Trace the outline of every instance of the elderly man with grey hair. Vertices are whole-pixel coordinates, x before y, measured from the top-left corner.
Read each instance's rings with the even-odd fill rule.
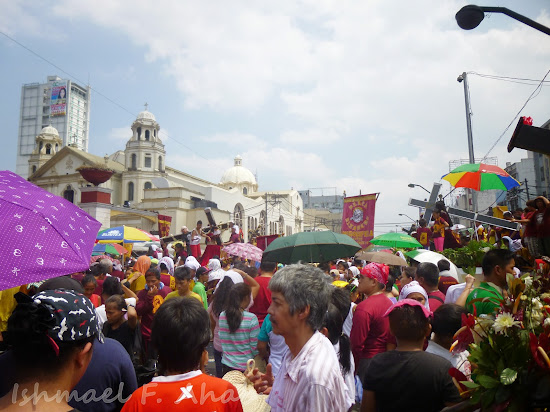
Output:
[[[317,268],[307,265],[295,264],[284,267],[274,274],[269,284],[272,295],[272,302],[269,309],[273,332],[283,336],[289,348],[283,359],[278,375],[274,378],[269,363],[265,375],[255,370],[248,378],[254,382],[256,390],[260,393],[269,394],[267,401],[271,406],[271,411],[347,411],[351,406],[346,399],[346,388],[335,351],[330,341],[320,332],[332,293],[331,278]]]

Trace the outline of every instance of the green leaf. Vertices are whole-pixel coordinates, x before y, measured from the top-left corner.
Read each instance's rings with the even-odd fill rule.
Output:
[[[509,368],[505,368],[500,375],[500,382],[504,385],[509,385],[513,383],[514,383],[517,378],[518,374],[515,370]]]
[[[482,410],[489,410],[489,408],[494,402],[495,395],[496,393],[496,389],[490,389],[488,390],[482,394],[481,398]]]
[[[461,381],[460,383],[466,387],[472,389],[478,388],[480,386],[474,382],[468,381]]]
[[[497,370],[498,374],[503,373],[501,372],[505,369],[504,364],[504,360],[501,358],[500,358],[497,363]]]
[[[500,383],[499,381],[489,376],[485,375],[479,375],[477,379],[480,385],[487,389],[496,388]]]

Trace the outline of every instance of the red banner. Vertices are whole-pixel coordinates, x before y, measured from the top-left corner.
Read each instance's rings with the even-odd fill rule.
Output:
[[[159,214],[158,217],[159,237],[164,237],[169,236],[170,232],[171,222],[172,218],[171,216],[163,215]]]
[[[344,205],[342,221],[342,228],[341,232],[355,239],[363,249],[368,246],[370,241],[373,237],[376,199],[378,194],[370,194],[361,196],[349,197],[344,198]]]

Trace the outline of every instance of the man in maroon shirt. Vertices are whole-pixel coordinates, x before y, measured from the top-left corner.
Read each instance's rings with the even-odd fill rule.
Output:
[[[170,287],[163,284],[160,280],[160,271],[156,268],[150,269],[145,273],[146,287],[137,294],[138,300],[136,307],[136,312],[141,318],[141,326],[142,338],[145,352],[149,355],[151,354],[149,346],[151,338],[151,331],[154,315],[163,302],[166,295],[172,291]]]
[[[390,268],[386,265],[375,263],[370,263],[361,270],[361,274],[359,281],[358,292],[366,294],[368,298],[357,305],[353,318],[353,322],[350,337],[352,351],[355,361],[357,374],[362,381],[369,362],[376,354],[386,352],[388,343],[393,342],[390,333],[388,318],[383,316],[392,305],[392,301],[384,294]]]
[[[260,286],[258,294],[254,300],[254,304],[250,307],[249,311],[257,316],[260,328],[267,314],[269,307],[271,304],[271,292],[268,288],[269,283],[275,271],[277,265],[276,263],[262,260],[260,267],[261,275],[255,278]]]
[[[424,262],[417,265],[416,279],[420,285],[425,289],[428,295],[430,310],[433,312],[445,302],[445,295],[438,289],[439,281],[439,269],[434,263]]]

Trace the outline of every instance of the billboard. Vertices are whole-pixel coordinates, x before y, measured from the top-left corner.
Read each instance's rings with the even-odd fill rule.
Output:
[[[351,237],[358,242],[363,249],[368,246],[370,241],[373,237],[376,199],[378,194],[373,194],[344,198],[344,204],[342,220],[342,228],[341,232]]]
[[[66,115],[67,89],[67,81],[57,81],[53,83],[51,91],[50,110],[51,116],[59,116]]]

